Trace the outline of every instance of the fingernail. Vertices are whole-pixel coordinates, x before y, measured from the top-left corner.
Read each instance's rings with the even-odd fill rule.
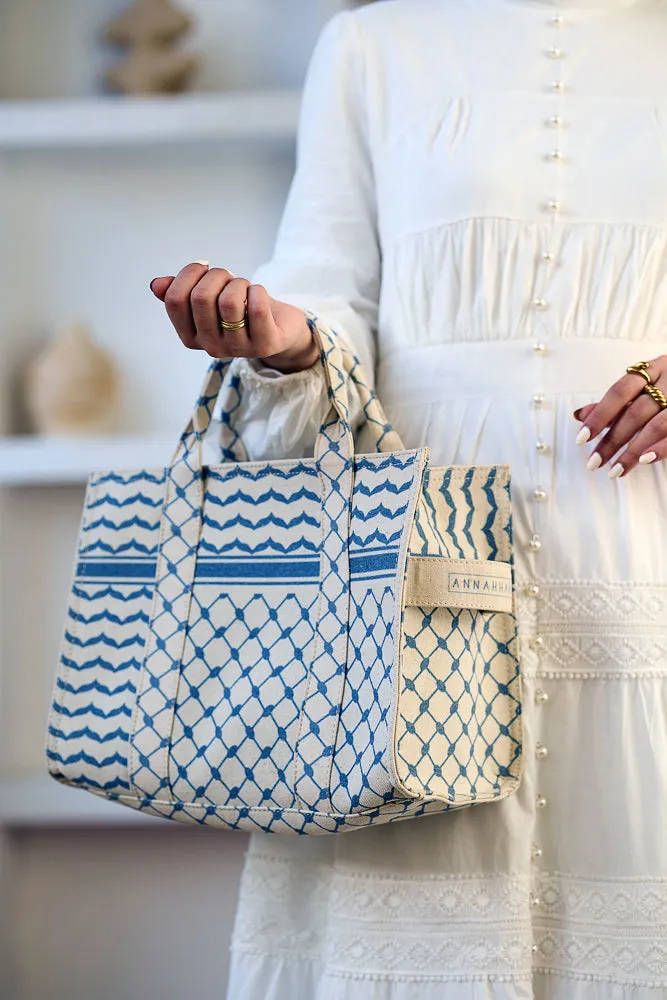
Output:
[[[573,411],[573,417],[578,420],[580,419],[581,408],[577,409],[578,410]]]
[[[199,264],[208,266],[210,262],[207,260],[196,260],[198,261],[194,261]]]
[[[153,291],[152,286],[153,282],[157,279],[153,278],[155,279],[152,279],[149,285],[149,286],[152,292]]]
[[[641,455],[638,460],[640,464],[648,464],[653,462],[657,459],[657,455],[654,451],[650,451]]]
[[[591,433],[590,428],[584,426],[579,432],[575,440],[576,445],[582,445],[586,443],[591,437]]]
[[[624,471],[624,466],[620,463],[616,463],[610,468],[609,473],[609,478],[613,479],[621,476]]]
[[[590,457],[587,463],[587,469],[590,471],[594,471],[599,468],[602,463],[602,459],[600,453],[596,452],[593,452]]]

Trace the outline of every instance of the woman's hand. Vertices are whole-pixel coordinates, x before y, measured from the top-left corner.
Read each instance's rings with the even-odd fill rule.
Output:
[[[647,381],[640,374],[628,373],[615,382],[598,403],[589,404],[575,411],[573,416],[584,423],[576,439],[579,445],[593,439],[608,427],[607,433],[602,437],[589,457],[588,468],[592,471],[602,466],[624,448],[609,470],[609,477],[616,478],[628,473],[639,463],[646,464],[667,459],[667,409],[661,409],[658,403],[642,390]],[[648,362],[647,373],[652,381],[667,397],[667,354]]]
[[[190,349],[204,351],[213,358],[232,357],[258,358],[266,365],[286,373],[304,370],[312,366],[319,358],[319,351],[310,331],[303,311],[295,306],[273,299],[262,285],[252,283],[223,268],[209,268],[206,261],[187,264],[176,276],[156,277],[149,284],[157,298],[164,302],[168,316],[183,344]],[[219,324],[221,318],[226,322],[241,321],[247,308],[246,325],[238,330],[222,330]]]

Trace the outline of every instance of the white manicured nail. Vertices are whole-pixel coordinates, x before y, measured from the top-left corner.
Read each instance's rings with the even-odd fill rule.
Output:
[[[579,432],[574,442],[578,445],[583,445],[589,440],[591,436],[591,432],[588,427],[584,426]]]
[[[617,478],[623,474],[624,470],[624,466],[620,463],[616,463],[610,468],[609,473],[609,478]]]
[[[657,454],[652,451],[640,455],[638,462],[642,464],[648,464],[654,462],[657,458]]]
[[[596,452],[593,452],[590,457],[587,463],[587,469],[590,471],[594,471],[599,468],[602,463],[602,459],[600,453]]]
[[[198,260],[194,262],[204,265],[206,265],[208,266],[210,262],[207,260]]]

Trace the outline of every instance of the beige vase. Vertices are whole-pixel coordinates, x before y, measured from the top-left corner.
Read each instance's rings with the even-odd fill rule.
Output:
[[[117,410],[119,395],[119,378],[115,364],[107,351],[93,341],[89,329],[83,324],[73,323],[63,328],[53,340],[30,364],[26,374],[26,405],[36,431],[46,434],[89,434],[106,432],[112,429]]]

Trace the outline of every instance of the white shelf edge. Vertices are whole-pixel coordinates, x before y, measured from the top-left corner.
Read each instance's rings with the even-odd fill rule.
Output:
[[[95,147],[117,145],[146,145],[170,141],[227,139],[295,140],[301,94],[294,90],[246,90],[217,93],[189,93],[180,95],[104,96],[77,99],[61,98],[38,100],[0,100],[0,151],[39,148]]]
[[[175,434],[171,437],[130,435],[124,436],[91,436],[69,437],[23,436],[0,438],[0,486],[15,486],[84,484],[91,473],[98,471],[127,471],[162,468],[170,461],[179,436]]]
[[[166,821],[101,797],[81,789],[66,786],[45,773],[41,775],[10,778],[0,776],[0,826],[85,825],[125,825],[166,823]]]

